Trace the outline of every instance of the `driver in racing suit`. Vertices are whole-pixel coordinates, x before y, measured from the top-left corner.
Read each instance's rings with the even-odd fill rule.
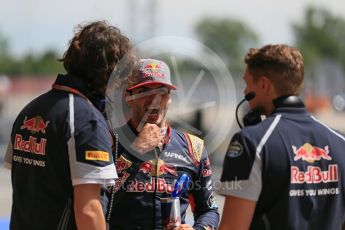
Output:
[[[107,217],[110,222],[110,229],[162,229],[162,199],[170,197],[173,190],[176,179],[183,173],[187,174],[191,180],[190,187],[180,196],[181,224],[177,229],[216,229],[219,221],[219,215],[212,188],[210,161],[209,161],[203,140],[193,135],[175,130],[167,122],[165,116],[171,100],[170,91],[177,88],[171,83],[169,67],[162,61],[151,59],[140,59],[137,70],[126,82],[125,100],[131,111],[129,121],[123,126],[115,130],[116,138],[116,148],[115,153],[116,167],[119,178],[114,187],[109,188],[109,208]],[[185,223],[185,216],[189,203],[194,215],[194,223],[193,227]]]

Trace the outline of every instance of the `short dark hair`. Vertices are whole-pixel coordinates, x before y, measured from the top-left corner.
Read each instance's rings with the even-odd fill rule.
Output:
[[[250,49],[245,58],[245,63],[247,64],[248,70],[252,75],[255,82],[259,77],[264,76],[268,77],[272,82],[279,96],[288,95],[297,95],[300,93],[303,81],[304,75],[304,69],[303,58],[300,52],[297,48],[291,47],[287,45],[281,44],[275,45],[267,45],[259,49]]]
[[[67,73],[71,74],[83,80],[92,87],[90,88],[103,95],[105,92],[106,86],[110,76],[116,65],[126,54],[131,56],[131,45],[128,38],[122,34],[118,28],[110,25],[105,21],[98,21],[83,25],[81,24],[77,26],[74,37],[70,41],[69,47],[60,61],[62,61]]]

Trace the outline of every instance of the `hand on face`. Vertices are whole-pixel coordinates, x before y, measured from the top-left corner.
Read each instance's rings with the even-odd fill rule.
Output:
[[[146,123],[140,132],[135,140],[132,144],[132,148],[133,148],[138,152],[142,154],[151,151],[156,147],[162,148],[163,144],[163,137],[161,132],[161,128],[159,127],[155,124]]]

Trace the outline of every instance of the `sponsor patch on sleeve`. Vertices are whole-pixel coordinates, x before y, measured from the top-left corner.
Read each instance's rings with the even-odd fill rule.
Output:
[[[212,192],[209,197],[207,201],[207,206],[208,204],[209,208],[217,208],[217,205],[215,201],[215,197],[213,192]]]
[[[236,140],[237,141],[233,141],[230,145],[227,152],[227,156],[233,158],[239,157],[242,153],[243,152],[243,148],[241,144]]]
[[[92,160],[105,161],[109,161],[110,159],[109,153],[104,151],[88,150],[90,151],[85,151],[85,159],[88,160]]]

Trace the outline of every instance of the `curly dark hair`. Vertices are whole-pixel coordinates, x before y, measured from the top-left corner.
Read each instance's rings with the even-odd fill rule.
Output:
[[[89,90],[94,91],[89,94],[97,93],[103,95],[104,95],[108,80],[117,63],[126,55],[127,58],[134,58],[131,51],[132,47],[127,37],[122,34],[118,28],[110,25],[105,21],[98,21],[83,25],[81,24],[77,26],[74,37],[70,41],[69,47],[60,61],[62,61],[66,72],[84,80],[88,84]]]
[[[255,82],[259,77],[264,76],[268,77],[272,82],[275,88],[280,95],[297,95],[300,93],[303,81],[304,75],[304,70],[303,57],[298,49],[284,44],[279,44],[275,45],[267,45],[259,49],[251,48],[245,57],[245,62],[247,65],[249,71],[252,75]]]

